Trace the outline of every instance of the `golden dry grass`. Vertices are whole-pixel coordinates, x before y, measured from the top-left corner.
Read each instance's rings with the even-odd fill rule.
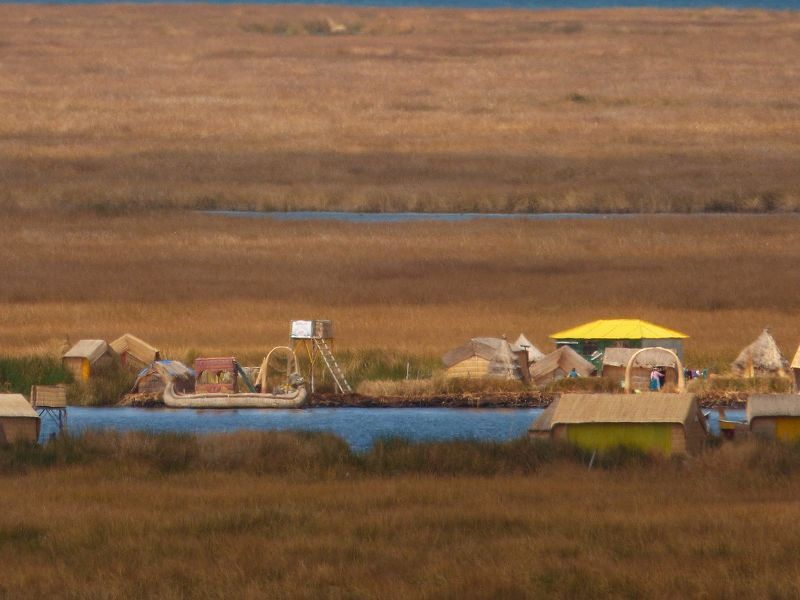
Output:
[[[560,459],[529,471],[493,476],[479,475],[464,461],[461,475],[443,476],[416,451],[416,465],[392,474],[391,450],[383,475],[359,474],[357,469],[326,475],[304,469],[301,459],[280,455],[271,461],[267,452],[285,447],[300,450],[331,445],[313,438],[292,442],[286,434],[240,434],[201,441],[202,458],[175,473],[149,467],[159,452],[175,452],[192,441],[129,436],[105,441],[117,459],[77,460],[78,464],[28,468],[27,474],[0,474],[0,595],[18,598],[52,596],[90,597],[415,598],[631,597],[786,598],[798,595],[797,495],[800,491],[797,450],[767,446],[725,447],[683,464],[658,462],[589,471],[579,463]],[[442,444],[428,448],[432,455],[463,461],[471,445]],[[247,460],[260,454],[266,473],[249,468]],[[270,463],[292,465],[282,476],[268,470]],[[491,448],[473,443],[474,450],[485,457]],[[317,456],[318,463],[331,463],[331,457]]]
[[[787,355],[800,343],[800,294],[800,230],[797,217],[757,216],[634,217],[621,219],[544,222],[490,222],[377,225],[238,219],[181,212],[107,217],[72,213],[9,215],[3,220],[0,242],[0,353],[57,352],[64,338],[113,338],[128,330],[180,358],[193,348],[200,352],[260,356],[270,347],[287,342],[291,318],[333,318],[340,348],[393,350],[418,354],[439,354],[475,335],[516,335],[521,331],[544,350],[552,347],[547,334],[596,318],[639,317],[688,333],[687,351],[690,363],[725,365],[768,324]]]
[[[800,16],[795,12],[701,10],[493,11],[353,9],[330,7],[221,6],[0,6],[0,203],[9,207],[122,204],[390,210],[616,210],[651,211],[800,209],[800,125],[796,88],[800,73]],[[345,27],[344,35],[328,35],[331,23]]]

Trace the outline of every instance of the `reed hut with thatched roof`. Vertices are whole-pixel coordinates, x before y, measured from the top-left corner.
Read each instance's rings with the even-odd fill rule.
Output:
[[[664,372],[665,378],[663,383],[664,387],[671,386],[677,386],[679,377],[678,371],[680,367],[674,355],[662,349],[656,348],[650,348],[635,357],[631,370],[631,390],[648,390],[652,369],[656,368]],[[604,353],[602,367],[602,377],[624,382],[627,365],[638,349],[617,348],[607,348]]]
[[[24,397],[20,394],[0,394],[0,445],[9,444],[20,442],[37,443],[40,429],[40,417]]]
[[[161,360],[152,363],[139,373],[130,392],[126,396],[147,396],[153,399],[161,399],[168,384],[172,383],[175,390],[180,393],[192,393],[195,389],[195,374],[193,370],[179,361]]]
[[[522,374],[518,359],[508,342],[503,338],[477,337],[471,339],[466,343],[451,350],[444,355],[442,359],[446,369],[446,378],[462,378],[467,379],[492,377],[508,379],[522,379]]]
[[[563,346],[545,356],[530,367],[530,377],[532,382],[537,385],[542,385],[568,377],[573,367],[579,377],[586,377],[592,375],[595,371],[594,365],[568,346]]]
[[[86,339],[78,342],[65,353],[62,358],[62,363],[64,367],[72,372],[76,380],[88,380],[91,376],[93,367],[104,366],[116,360],[116,355],[109,345],[103,340],[94,340]]]
[[[736,375],[748,377],[776,375],[785,376],[789,363],[780,350],[769,330],[765,328],[755,341],[743,349],[731,366],[731,372]]]
[[[529,430],[530,437],[542,437],[567,441],[589,451],[602,451],[621,446],[664,455],[696,453],[703,448],[707,435],[707,423],[693,394],[669,394],[645,393],[634,395],[597,394],[565,394],[553,401],[550,405],[534,422]]]
[[[771,395],[751,395],[748,399],[746,409],[747,419],[751,433],[762,438],[793,442],[800,440],[800,396],[793,394],[773,394]]]
[[[799,346],[790,366],[792,371],[793,381],[793,389],[796,394],[800,394],[800,346]]]
[[[154,362],[160,360],[160,351],[146,342],[131,334],[127,333],[110,343],[111,348],[119,357],[121,364],[128,365],[141,368]]]
[[[513,353],[524,352],[527,354],[527,362],[529,366],[544,358],[545,354],[534,345],[524,334],[520,334],[516,341],[511,346]]]

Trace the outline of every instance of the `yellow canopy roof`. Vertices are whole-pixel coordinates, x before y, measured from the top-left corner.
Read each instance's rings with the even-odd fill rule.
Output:
[[[598,320],[566,330],[551,334],[549,337],[553,339],[649,339],[686,338],[690,336],[679,332],[665,328],[640,319],[612,319],[608,320]]]

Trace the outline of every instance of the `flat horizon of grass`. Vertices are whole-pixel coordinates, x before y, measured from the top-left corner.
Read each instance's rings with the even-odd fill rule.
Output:
[[[392,9],[327,6],[115,5],[50,6],[17,4],[0,6],[0,78],[11,86],[0,97],[1,208],[88,208],[101,211],[166,207],[302,210],[526,212],[775,212],[800,210],[798,101],[791,93],[796,75],[794,56],[800,55],[799,14],[789,11],[694,9],[518,10]]]
[[[724,445],[684,462],[627,455],[588,471],[580,457],[525,440],[505,444],[465,443],[421,444],[385,443],[354,466],[346,445],[330,436],[272,433],[208,437],[94,434],[59,442],[48,463],[37,463],[33,448],[0,448],[0,594],[16,597],[53,595],[171,597],[191,596],[421,598],[687,596],[759,598],[764,596],[791,597],[798,593],[796,499],[800,490],[800,452],[796,446],[756,443]]]

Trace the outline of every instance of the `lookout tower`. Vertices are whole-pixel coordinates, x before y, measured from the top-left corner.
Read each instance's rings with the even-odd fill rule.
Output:
[[[292,348],[297,354],[299,349],[304,350],[309,362],[311,392],[314,392],[314,366],[320,359],[332,377],[336,387],[340,393],[352,393],[352,389],[337,361],[333,353],[334,338],[331,320],[296,320],[291,323]]]

